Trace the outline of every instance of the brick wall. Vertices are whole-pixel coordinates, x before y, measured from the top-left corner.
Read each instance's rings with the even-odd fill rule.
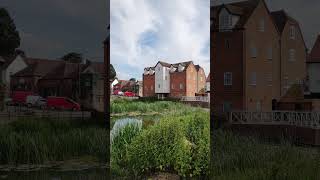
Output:
[[[222,33],[218,32],[215,37],[215,53],[211,58],[211,64],[213,64],[213,78],[211,78],[213,93],[212,91],[213,105],[213,109],[216,111],[222,111],[223,103],[227,102],[232,104],[232,109],[236,109],[240,110],[243,109],[243,98],[244,94],[243,89],[244,72],[243,67],[243,36],[242,32],[224,32]],[[224,86],[224,72],[232,72],[232,86]],[[229,48],[226,44],[227,39],[229,42]]]
[[[190,64],[186,70],[186,76],[187,80],[186,81],[186,96],[194,97],[196,95],[194,94],[198,92],[197,89],[197,71],[194,65],[192,64]]]
[[[152,75],[143,75],[143,88],[142,93],[143,91],[143,97],[150,97],[155,95],[155,76],[154,74]]]
[[[169,96],[172,97],[177,97],[186,96],[186,71],[181,71],[183,72],[178,72],[170,73],[170,92]]]

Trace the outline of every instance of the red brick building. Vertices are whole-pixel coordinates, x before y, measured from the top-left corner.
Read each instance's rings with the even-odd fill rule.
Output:
[[[142,85],[143,83],[143,97],[151,97],[155,96],[155,71],[154,67],[149,67],[144,69],[143,80]]]
[[[204,71],[202,67],[198,65],[194,65],[192,61],[183,62],[172,64],[160,62],[167,65],[162,68],[166,68],[163,71],[169,72],[169,77],[167,77],[167,73],[161,74],[166,76],[165,81],[169,81],[169,90],[168,97],[179,98],[183,96],[194,97],[198,93],[205,88],[206,77]],[[143,76],[143,96],[155,96],[156,94],[155,88],[155,84],[165,85],[165,83],[155,82],[161,80],[161,78],[155,78],[157,75],[157,71],[155,71],[155,67],[149,67],[145,68]]]

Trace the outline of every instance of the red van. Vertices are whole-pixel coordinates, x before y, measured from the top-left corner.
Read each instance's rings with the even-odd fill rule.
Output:
[[[26,100],[27,96],[32,95],[34,95],[34,93],[30,91],[13,91],[11,95],[12,103],[15,104],[26,104]]]
[[[47,107],[50,109],[58,109],[67,110],[80,111],[80,105],[71,99],[66,97],[56,97],[50,96],[48,97],[47,98]]]

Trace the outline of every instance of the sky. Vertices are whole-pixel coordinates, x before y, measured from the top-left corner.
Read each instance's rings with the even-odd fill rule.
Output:
[[[57,59],[70,52],[75,52],[82,53],[86,59],[88,58],[94,61],[103,61],[103,42],[107,35],[108,13],[108,4],[106,0],[22,0],[0,0],[0,7],[4,7],[8,10],[16,25],[21,37],[21,45],[20,49],[24,50],[29,57],[53,59]]]
[[[292,17],[298,21],[301,29],[308,49],[311,50],[314,44],[316,39],[320,32],[320,22],[318,19],[319,15],[320,2],[319,0],[265,0],[266,4],[267,4],[270,11],[274,11],[282,9],[286,11],[288,15]],[[239,2],[239,0],[211,0],[211,5],[216,5],[224,3],[233,2]]]
[[[210,65],[210,1],[208,0],[110,0],[111,11],[110,22],[111,22],[110,35],[111,41],[110,46],[110,60],[116,70],[118,79],[126,79],[135,78],[141,80],[144,67],[155,66],[159,60],[170,63],[174,63],[193,60],[194,64],[198,64],[205,69],[206,75],[209,73]]]

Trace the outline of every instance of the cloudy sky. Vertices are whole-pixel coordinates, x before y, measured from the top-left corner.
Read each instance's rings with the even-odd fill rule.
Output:
[[[111,62],[114,66],[117,72],[117,76],[121,79],[128,79],[132,77],[138,79],[142,79],[142,75],[144,67],[153,66],[160,60],[170,63],[174,63],[184,61],[193,60],[195,64],[200,64],[205,70],[207,75],[209,71],[210,45],[210,23],[209,14],[210,0],[110,0],[111,14]]]
[[[320,2],[319,0],[266,0],[266,2],[270,10],[273,11],[284,9],[287,13],[298,21],[300,25],[307,46],[310,51],[317,37],[320,32],[320,22],[318,19],[319,16]],[[211,5],[215,5],[224,3],[233,2],[239,2],[239,0],[211,0]]]
[[[21,37],[21,49],[25,50],[27,56],[33,57],[54,59],[59,58],[65,54],[72,51],[83,53],[85,57],[98,61],[103,61],[103,42],[107,34],[108,14],[108,4],[106,0],[22,0],[0,0],[0,7],[4,7],[7,9],[14,20]]]

